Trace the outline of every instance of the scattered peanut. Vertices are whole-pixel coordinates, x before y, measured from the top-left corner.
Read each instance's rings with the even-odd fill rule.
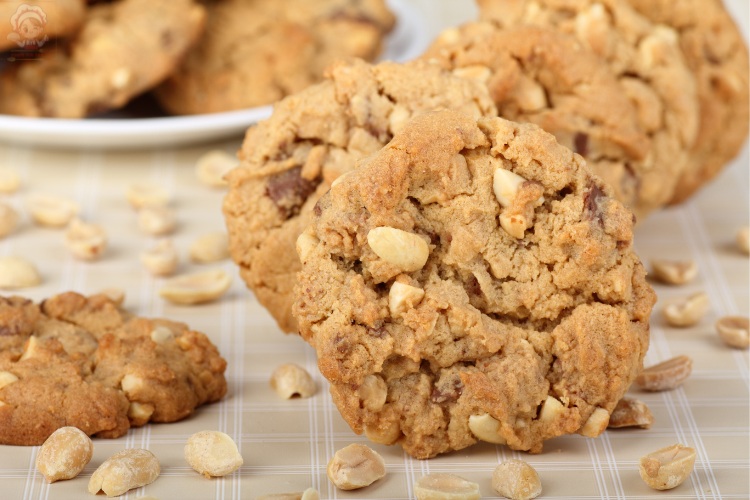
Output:
[[[429,255],[429,247],[426,241],[416,234],[390,227],[379,227],[369,230],[367,237],[368,244],[378,257],[406,272],[420,270],[425,264]]]
[[[506,440],[500,435],[500,422],[498,421],[490,415],[485,413],[480,415],[471,415],[469,418],[468,426],[473,435],[478,439],[488,442],[498,444],[506,444]]]
[[[647,429],[650,428],[654,420],[652,413],[644,403],[638,400],[626,397],[621,399],[613,411],[609,419],[608,428],[639,427]]]
[[[32,287],[41,283],[41,278],[38,271],[34,265],[23,258],[11,256],[0,257],[0,289],[14,289]]]
[[[535,469],[529,464],[522,460],[512,459],[499,464],[493,472],[492,481],[492,487],[499,494],[512,500],[526,500],[535,498],[541,494],[542,488],[539,477]]]
[[[480,490],[478,484],[467,480],[457,475],[445,473],[433,473],[420,477],[417,481],[414,487],[414,494],[418,500],[477,500],[481,498]]]
[[[655,279],[665,284],[680,285],[688,283],[695,279],[698,271],[697,264],[693,261],[675,261],[658,259],[651,261],[653,276]]]
[[[390,312],[392,317],[397,317],[402,315],[419,304],[425,295],[425,290],[397,281],[392,284],[389,293],[389,298],[388,303]]]
[[[137,223],[140,230],[147,234],[157,236],[171,234],[176,229],[176,218],[174,212],[167,207],[162,207],[156,206],[154,207],[146,207],[139,210]]]
[[[204,184],[213,187],[223,187],[228,184],[224,177],[226,174],[238,165],[238,161],[237,157],[221,150],[211,150],[202,155],[196,162],[195,171],[198,180]]]
[[[95,495],[102,491],[109,497],[121,495],[129,490],[152,483],[158,476],[160,472],[160,466],[158,460],[150,451],[143,449],[127,449],[113,455],[100,465],[93,474],[88,485],[88,493]]]
[[[67,480],[76,477],[91,460],[93,453],[93,444],[90,438],[78,428],[69,426],[59,428],[50,435],[41,447],[36,459],[36,467],[49,483],[61,480]]]
[[[154,276],[170,276],[175,272],[179,264],[179,260],[177,252],[173,244],[171,239],[162,239],[156,243],[153,247],[140,254],[140,259],[144,267]]]
[[[165,207],[169,204],[170,198],[169,194],[166,189],[158,185],[151,183],[137,183],[129,186],[126,192],[126,197],[131,206],[137,210],[147,207]]]
[[[190,305],[208,302],[218,299],[228,290],[231,285],[231,278],[224,270],[220,269],[184,275],[170,279],[159,291],[160,296],[173,303]]]
[[[27,208],[34,222],[42,226],[55,227],[62,227],[67,225],[79,212],[79,207],[75,202],[62,198],[44,195],[32,195],[27,201]]]
[[[580,434],[587,437],[596,437],[606,430],[609,422],[610,416],[609,412],[603,408],[597,407],[579,431]]]
[[[107,247],[107,236],[103,227],[98,225],[86,223],[75,217],[69,224],[65,234],[65,245],[75,257],[85,260],[94,260],[100,257]]]
[[[287,363],[276,368],[272,374],[270,381],[270,385],[281,398],[286,399],[290,399],[296,396],[303,398],[310,397],[315,394],[316,388],[315,383],[310,374],[303,368],[298,365],[291,363]]]
[[[687,327],[695,325],[703,318],[710,308],[710,300],[706,293],[700,292],[687,297],[674,299],[665,304],[662,310],[663,315],[666,321],[670,326],[681,327]]]
[[[744,226],[739,229],[736,235],[736,244],[738,249],[746,255],[750,255],[750,227]]]
[[[0,239],[5,237],[12,233],[16,228],[18,224],[19,216],[16,210],[11,206],[5,203],[0,202]]]
[[[665,490],[674,488],[684,482],[692,472],[696,457],[695,449],[677,444],[660,449],[646,455],[640,459],[639,473],[641,477],[648,486],[657,490]]]
[[[202,236],[195,240],[190,246],[189,253],[192,261],[199,263],[211,263],[223,260],[229,257],[229,244],[227,234],[222,232],[214,232]]]
[[[14,170],[9,167],[0,167],[0,193],[9,194],[15,193],[19,189],[21,182],[19,174]]]
[[[682,384],[689,376],[692,370],[692,359],[686,355],[681,355],[645,369],[637,376],[636,383],[640,388],[649,391],[657,391],[670,390],[675,388]]]
[[[318,491],[313,488],[307,488],[304,492],[296,493],[284,493],[263,495],[255,498],[257,500],[319,500],[320,497]]]
[[[190,436],[184,449],[184,456],[189,465],[196,471],[206,477],[221,477],[232,473],[242,466],[243,460],[236,445],[229,435],[218,431],[201,431]]]
[[[716,323],[716,329],[719,336],[725,344],[731,347],[741,349],[747,349],[750,345],[750,322],[747,317],[731,316],[727,316],[719,319]]]
[[[383,458],[376,452],[367,446],[359,443],[353,443],[337,451],[327,466],[327,475],[330,481],[338,488],[344,490],[358,489],[369,485],[385,476],[386,471]]]
[[[114,303],[120,307],[124,302],[126,294],[124,290],[119,288],[109,288],[102,290],[98,293],[109,298]]]

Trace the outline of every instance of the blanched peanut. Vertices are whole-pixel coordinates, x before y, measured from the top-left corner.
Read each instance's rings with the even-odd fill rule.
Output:
[[[195,171],[198,180],[204,184],[213,187],[222,187],[227,186],[227,182],[223,177],[239,164],[237,157],[221,150],[211,150],[201,156],[196,162]]]
[[[150,337],[153,342],[157,344],[164,344],[174,339],[174,335],[171,329],[164,326],[156,326],[151,332]]]
[[[19,174],[14,170],[9,167],[0,167],[0,193],[9,194],[15,193],[19,189],[21,182]]]
[[[368,244],[378,257],[406,272],[420,270],[425,264],[429,255],[429,246],[425,240],[416,234],[390,227],[379,227],[369,230],[367,237]]]
[[[170,276],[175,272],[179,264],[179,260],[177,252],[173,244],[171,239],[163,239],[157,242],[155,246],[140,254],[140,259],[144,267],[154,276]]]
[[[697,264],[693,261],[675,261],[658,259],[651,261],[653,278],[663,283],[675,285],[680,285],[688,283],[695,279],[698,271]]]
[[[499,217],[501,227],[509,234],[515,238],[520,239],[524,237],[525,231],[533,224],[534,208],[540,206],[544,201],[542,186],[535,182],[531,182],[516,174],[503,168],[495,168],[493,183],[493,189],[495,196],[499,203],[504,209]]]
[[[77,428],[68,426],[59,428],[48,437],[41,447],[36,459],[36,467],[49,483],[61,480],[67,480],[76,477],[91,460],[93,453],[93,442],[84,432]]]
[[[750,227],[744,226],[737,231],[736,238],[736,244],[738,249],[743,253],[750,256]]]
[[[506,440],[500,435],[500,422],[498,421],[490,415],[485,413],[480,415],[470,415],[468,425],[470,430],[475,437],[483,441],[498,444],[506,444]]]
[[[606,430],[610,416],[606,409],[597,407],[579,431],[580,434],[587,437],[596,437]]]
[[[727,316],[719,319],[716,324],[716,329],[719,336],[725,344],[731,347],[739,349],[747,349],[750,345],[750,322],[747,317],[731,316]]]
[[[171,279],[163,286],[159,292],[160,296],[173,303],[189,305],[209,302],[217,299],[223,295],[231,286],[231,277],[224,271],[218,268],[217,270],[201,272],[179,276]]]
[[[65,234],[65,245],[75,257],[85,260],[94,260],[100,257],[107,247],[107,236],[104,228],[98,225],[85,223],[75,217],[69,224]]]
[[[648,486],[657,490],[665,490],[674,488],[684,482],[692,472],[696,457],[695,449],[677,444],[650,453],[640,459],[639,473],[641,477]]]
[[[155,410],[154,406],[150,404],[146,404],[135,402],[131,402],[128,411],[128,417],[132,426],[140,426],[144,425],[149,421]]]
[[[79,206],[74,202],[63,198],[44,195],[33,195],[28,199],[27,206],[29,212],[34,222],[40,225],[51,227],[62,227],[67,225],[79,212]]]
[[[190,436],[184,449],[184,456],[189,465],[196,471],[206,477],[219,477],[227,475],[239,469],[243,465],[243,460],[234,441],[227,434],[217,431],[207,431],[198,432]]]
[[[126,197],[131,206],[137,210],[147,207],[166,207],[169,203],[170,199],[169,194],[166,189],[158,185],[151,183],[136,183],[129,186],[126,192]]]
[[[0,389],[1,389],[9,385],[18,381],[19,380],[17,376],[11,372],[7,371],[0,371]]]
[[[284,493],[263,495],[255,498],[257,500],[319,500],[320,497],[318,491],[313,488],[307,488],[304,492],[296,493]]]
[[[690,375],[692,370],[692,359],[685,355],[681,355],[645,369],[636,377],[636,384],[641,388],[648,391],[657,391],[670,390],[675,388],[682,384]]]
[[[302,232],[299,236],[296,241],[296,250],[299,257],[300,262],[304,264],[307,260],[311,253],[314,247],[319,243],[319,239],[313,235],[306,232]]]
[[[379,411],[386,403],[388,390],[386,382],[379,375],[371,374],[366,376],[362,384],[358,387],[357,392],[360,401],[361,407],[370,411]]]
[[[286,399],[290,399],[296,396],[303,398],[310,397],[315,394],[316,388],[315,383],[310,374],[303,368],[295,364],[290,363],[281,365],[274,370],[270,380],[270,385],[281,398]]]
[[[19,216],[16,210],[8,204],[0,202],[0,240],[13,232],[16,228],[18,224]]]
[[[35,286],[41,283],[41,278],[35,266],[28,261],[19,257],[9,256],[0,257],[0,289],[12,289],[25,288]]]
[[[223,232],[216,232],[202,235],[192,243],[189,250],[189,254],[193,262],[202,263],[208,263],[220,261],[229,257],[229,244],[227,234]]]
[[[565,406],[557,399],[551,396],[547,396],[544,402],[540,411],[539,420],[547,422],[553,421],[563,414],[565,410]]]
[[[138,226],[141,231],[147,234],[157,236],[169,234],[175,231],[176,225],[176,218],[174,212],[170,209],[166,207],[145,207],[138,211]]]
[[[124,290],[119,288],[109,288],[102,290],[98,293],[109,298],[115,305],[121,306],[124,302],[126,294]]]
[[[396,281],[392,285],[389,292],[389,299],[388,303],[390,312],[392,317],[397,317],[402,315],[419,304],[425,295],[425,291],[420,288]]]
[[[481,498],[479,487],[477,483],[471,482],[457,475],[445,473],[433,473],[420,477],[414,487],[414,494],[418,500],[477,500]]]
[[[327,466],[327,475],[330,481],[338,488],[344,490],[358,489],[369,485],[385,476],[386,471],[384,461],[380,455],[366,445],[355,443],[347,446],[337,451]]]
[[[160,472],[160,466],[158,460],[150,451],[142,449],[127,449],[113,455],[98,467],[90,479],[88,486],[88,493],[95,495],[102,491],[109,497],[118,496],[132,489],[149,484],[157,478]]]
[[[652,413],[644,403],[635,399],[625,397],[620,400],[610,416],[608,428],[639,427],[649,429],[653,423],[654,419]]]
[[[670,326],[683,327],[687,327],[695,325],[703,318],[710,308],[710,301],[708,295],[702,292],[700,292],[684,298],[673,299],[666,304],[662,310],[665,319]]]
[[[527,500],[535,498],[541,494],[542,488],[539,477],[535,469],[529,464],[521,460],[513,459],[504,462],[497,466],[492,475],[492,487],[500,495],[513,500]]]

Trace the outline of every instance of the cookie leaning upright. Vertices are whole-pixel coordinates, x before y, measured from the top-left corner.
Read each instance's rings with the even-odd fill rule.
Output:
[[[241,165],[228,175],[229,191],[224,202],[223,209],[229,235],[231,256],[240,267],[240,274],[262,305],[269,310],[283,331],[297,332],[296,322],[291,313],[293,287],[300,264],[295,251],[296,239],[310,220],[315,203],[337,177],[355,168],[358,160],[377,151],[386,144],[412,115],[438,108],[455,108],[476,116],[496,116],[496,111],[485,88],[481,83],[461,78],[425,61],[400,64],[386,62],[376,65],[355,61],[335,64],[328,70],[324,81],[277,103],[270,118],[249,129],[240,153]]]
[[[318,202],[310,225],[297,242],[302,265],[295,291],[295,311],[302,336],[316,349],[321,373],[330,381],[333,400],[352,429],[378,443],[399,444],[412,456],[424,458],[469,446],[479,439],[506,444],[513,449],[540,452],[545,439],[576,432],[595,437],[605,429],[608,417],[640,369],[649,340],[649,315],[655,298],[632,246],[633,217],[580,159],[535,125],[513,123],[500,118],[473,119],[452,110],[415,117],[390,143],[341,180]]]
[[[270,104],[321,80],[325,67],[340,58],[357,57],[372,61],[380,54],[386,34],[393,28],[395,19],[383,0],[225,0],[208,4],[208,18],[206,32],[200,43],[166,82],[157,89],[157,97],[166,110],[176,114],[210,113]]]
[[[695,77],[688,67],[679,45],[679,34],[668,26],[653,23],[633,9],[625,0],[478,0],[481,18],[502,27],[516,27],[522,25],[546,26],[574,36],[609,65],[610,69],[620,81],[624,93],[632,102],[637,112],[639,125],[651,140],[651,149],[644,165],[652,177],[661,176],[660,182],[643,182],[636,188],[642,200],[647,200],[653,208],[668,204],[674,194],[678,180],[688,166],[690,150],[695,142],[698,129],[699,111]]]
[[[672,202],[676,204],[685,200],[714,177],[738,154],[748,135],[750,104],[748,50],[744,37],[720,0],[628,0],[636,9],[651,20],[669,25],[679,33],[681,47],[687,63],[696,76],[700,109],[699,131],[687,168],[679,180]]]
[[[90,7],[81,30],[72,39],[45,53],[41,59],[24,63],[13,63],[0,77],[0,113],[35,116],[78,118],[124,106],[130,99],[155,86],[170,74],[202,33],[205,20],[205,8],[192,0],[123,0],[115,3],[100,4]]]
[[[189,416],[198,406],[221,399],[226,394],[225,361],[205,335],[191,330],[184,324],[166,320],[135,317],[119,309],[111,299],[101,295],[86,297],[70,292],[54,296],[38,304],[19,297],[0,298],[0,444],[39,445],[55,430],[64,426],[76,426],[89,435],[111,438],[122,436],[132,426],[141,426],[148,422],[173,422]]]

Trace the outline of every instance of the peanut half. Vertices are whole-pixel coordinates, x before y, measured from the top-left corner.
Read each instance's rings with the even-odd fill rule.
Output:
[[[310,374],[306,370],[300,366],[292,363],[289,363],[278,366],[274,371],[270,380],[270,385],[281,398],[286,399],[290,399],[294,397],[308,398],[315,394],[316,390],[316,385]]]
[[[218,431],[211,431],[207,430],[198,432],[190,436],[184,449],[184,456],[189,465],[196,471],[206,477],[219,477],[227,475],[239,469],[243,463],[243,459],[236,445],[229,435]]]
[[[0,258],[0,289],[15,289],[31,287],[35,286],[41,283],[41,278],[37,269],[32,263],[22,258],[13,256],[4,256]]]
[[[693,261],[678,261],[659,259],[651,260],[652,271],[653,277],[662,283],[674,285],[682,285],[691,282],[696,278],[698,271],[697,264]]]
[[[719,319],[716,323],[716,329],[719,336],[724,343],[731,347],[739,349],[747,349],[750,345],[750,322],[747,317],[731,316],[727,316]]]
[[[21,181],[19,174],[15,170],[8,167],[0,166],[0,193],[7,194],[15,193],[20,187]]]
[[[65,245],[74,256],[80,259],[90,261],[98,259],[104,252],[107,247],[107,234],[103,227],[99,225],[86,223],[75,217],[69,224],[65,234]]]
[[[644,369],[636,378],[636,384],[642,389],[649,391],[657,391],[670,390],[675,388],[682,384],[690,375],[692,370],[692,359],[685,355],[681,355]]]
[[[229,257],[229,245],[227,233],[222,232],[212,232],[204,235],[196,239],[191,245],[189,250],[189,254],[192,261],[198,263],[211,263],[223,260]]]
[[[666,321],[670,326],[681,327],[688,327],[697,324],[706,314],[710,308],[710,300],[706,293],[701,292],[682,298],[677,298],[667,302],[662,310],[663,315]]]
[[[735,239],[737,247],[740,251],[746,255],[750,255],[750,227],[746,226],[742,226],[738,231]]]
[[[648,407],[642,402],[636,399],[624,397],[618,402],[609,419],[608,428],[640,427],[646,429],[650,428],[653,423],[654,419],[652,414]]]
[[[42,226],[55,227],[62,227],[67,225],[79,212],[79,206],[74,202],[64,198],[40,194],[30,196],[27,202],[27,208],[34,222]]]
[[[139,210],[137,218],[138,228],[144,233],[155,236],[170,234],[175,230],[177,223],[174,211],[167,207],[155,206],[154,207],[148,206]]]
[[[535,469],[529,464],[522,460],[512,459],[499,464],[494,471],[492,477],[492,487],[499,494],[512,500],[527,500],[535,498],[540,495],[542,491],[542,487],[540,479]]]
[[[665,490],[674,488],[684,482],[692,472],[695,463],[696,455],[695,449],[677,444],[649,453],[640,459],[639,473],[641,477],[648,486],[657,490]]]
[[[88,493],[95,495],[102,491],[109,497],[121,495],[132,489],[152,483],[160,473],[160,465],[157,459],[150,451],[143,449],[126,449],[113,455],[100,465],[93,474],[88,484]]]
[[[196,162],[195,170],[196,176],[200,182],[208,186],[215,187],[224,187],[228,184],[224,177],[230,171],[239,164],[237,157],[221,150],[211,150],[202,155]]]
[[[142,264],[153,276],[170,276],[175,272],[179,264],[179,258],[175,247],[171,239],[166,238],[159,241],[151,248],[140,254],[140,259]]]
[[[446,473],[432,473],[419,478],[414,487],[414,494],[418,500],[477,500],[481,498],[480,490],[478,484],[467,480],[457,475]]]
[[[137,210],[147,207],[166,207],[170,201],[170,196],[166,189],[156,184],[147,182],[130,184],[126,192],[126,197],[131,206]]]
[[[190,305],[208,302],[218,299],[231,287],[231,278],[224,270],[220,269],[202,272],[178,276],[169,280],[159,291],[159,295],[169,301],[178,304]]]
[[[290,493],[283,493],[263,495],[255,498],[255,500],[319,500],[320,498],[319,494],[317,490],[313,488],[307,488],[304,492]]]
[[[16,229],[19,220],[19,216],[16,210],[11,206],[0,201],[0,240],[10,234]]]
[[[337,451],[327,465],[327,475],[330,481],[338,488],[344,490],[352,490],[365,487],[384,477],[386,472],[383,458],[376,452],[367,446],[359,443],[353,443]]]
[[[50,435],[41,447],[36,459],[36,467],[49,483],[61,480],[67,480],[76,477],[90,461],[93,455],[93,444],[91,439],[82,431],[76,427],[68,426],[59,428]]]
[[[417,271],[425,265],[429,255],[429,246],[423,238],[413,233],[390,227],[379,227],[369,230],[367,237],[368,245],[378,257],[406,272]]]

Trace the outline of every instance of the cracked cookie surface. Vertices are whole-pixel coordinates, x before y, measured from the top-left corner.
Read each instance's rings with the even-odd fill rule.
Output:
[[[633,9],[625,0],[478,0],[481,19],[505,27],[516,27],[522,25],[546,26],[574,36],[586,47],[607,63],[635,108],[640,128],[650,139],[651,147],[641,169],[659,181],[643,182],[638,187],[640,200],[651,208],[664,206],[670,201],[675,191],[678,180],[687,168],[690,150],[694,145],[698,130],[699,114],[696,81],[686,62],[679,45],[679,34],[670,27],[653,23]]]
[[[360,60],[333,65],[327,73],[325,81],[278,102],[270,118],[249,129],[239,155],[242,164],[228,175],[229,191],[224,201],[223,209],[229,235],[232,259],[239,265],[242,278],[285,332],[296,332],[296,322],[291,313],[293,287],[300,264],[294,248],[297,238],[309,221],[315,203],[337,177],[355,168],[357,161],[377,151],[386,144],[412,115],[436,108],[456,108],[476,116],[496,116],[496,110],[484,86],[480,83],[458,77],[427,62],[368,64]]]
[[[648,345],[649,314],[655,298],[632,246],[633,214],[611,197],[609,189],[585,167],[584,161],[535,125],[514,123],[500,118],[472,118],[451,110],[414,117],[390,143],[338,182],[317,202],[310,225],[297,243],[303,265],[295,289],[295,310],[301,335],[317,350],[319,369],[330,382],[333,400],[352,429],[378,443],[399,444],[413,457],[424,458],[470,446],[479,439],[470,428],[472,418],[495,422],[492,440],[518,450],[541,451],[544,440],[567,433],[598,434],[613,409],[639,371]]]
[[[190,330],[186,325],[162,319],[138,318],[123,311],[103,294],[87,297],[71,292],[51,297],[40,304],[18,297],[0,297],[0,444],[39,445],[55,430],[64,426],[76,426],[87,434],[110,438],[120,437],[132,426],[139,426],[149,422],[172,422],[189,416],[197,406],[219,400],[227,391],[224,373],[226,365],[216,348],[204,334]]]
[[[269,104],[321,80],[325,68],[339,58],[357,57],[373,61],[379,54],[385,37],[396,21],[383,0],[289,0],[282,2],[275,0],[228,0],[209,4],[206,33],[201,42],[178,69],[156,92],[163,107],[175,114],[212,113]]]

